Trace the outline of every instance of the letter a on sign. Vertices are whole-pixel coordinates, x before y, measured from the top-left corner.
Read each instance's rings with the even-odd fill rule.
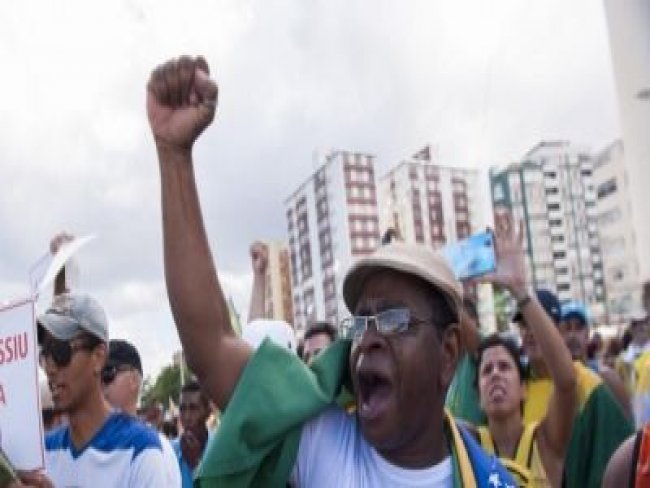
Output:
[[[4,403],[0,403],[0,445],[14,467],[20,470],[42,469],[44,465],[43,434],[40,406],[40,392],[38,378],[38,367],[34,312],[34,302],[31,298],[0,307],[0,359],[0,382],[4,395]]]

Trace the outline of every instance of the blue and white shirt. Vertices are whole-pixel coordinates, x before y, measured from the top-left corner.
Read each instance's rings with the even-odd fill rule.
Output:
[[[113,412],[87,445],[78,450],[73,446],[68,425],[50,432],[46,437],[46,472],[56,488],[98,488],[163,487],[167,486],[166,468],[161,445],[157,432],[143,424],[136,419],[122,412]]]
[[[180,474],[182,482],[182,488],[193,488],[193,478],[194,472],[183,455],[179,437],[170,442],[174,451],[176,460],[180,470]],[[208,444],[212,437],[213,433],[209,431],[208,434]],[[206,443],[203,453],[205,453]]]

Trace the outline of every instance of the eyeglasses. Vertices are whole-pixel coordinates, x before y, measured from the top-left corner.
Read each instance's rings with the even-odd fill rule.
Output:
[[[71,362],[73,354],[80,350],[91,350],[94,346],[94,345],[79,338],[74,338],[68,341],[59,340],[54,338],[48,338],[43,343],[40,350],[39,360],[42,367],[45,367],[45,362],[48,357],[59,367],[67,367]]]
[[[112,383],[120,372],[132,371],[134,368],[128,365],[107,365],[102,368],[101,375],[101,379],[102,383],[106,386]]]
[[[341,324],[341,335],[352,340],[354,344],[360,342],[370,322],[374,322],[375,328],[381,335],[388,336],[399,334],[407,331],[412,325],[416,325],[424,323],[430,323],[430,321],[419,319],[413,316],[408,308],[403,307],[386,310],[372,316],[354,316],[344,320]]]

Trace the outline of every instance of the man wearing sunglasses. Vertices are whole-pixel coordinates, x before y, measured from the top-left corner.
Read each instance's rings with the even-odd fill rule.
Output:
[[[141,359],[137,348],[127,340],[113,339],[109,343],[109,352],[108,359],[102,371],[101,376],[105,397],[111,406],[137,418],[137,406],[142,386],[143,372]],[[167,438],[160,432],[156,432],[160,441],[165,461],[165,467],[168,483],[164,486],[175,487],[181,486],[181,475],[173,447]]]
[[[160,441],[155,433],[130,415],[112,410],[103,395],[102,372],[107,358],[108,326],[106,316],[99,303],[88,295],[64,293],[55,297],[51,306],[37,321],[38,325],[41,365],[46,373],[55,408],[67,414],[70,423],[46,435],[46,472],[54,486],[92,486],[96,488],[139,487],[167,487]]]
[[[460,348],[457,322],[462,290],[443,258],[422,246],[390,245],[356,263],[343,280],[343,298],[354,316],[348,323],[349,339],[338,341],[319,354],[309,366],[267,339],[255,352],[231,330],[228,308],[215,270],[201,214],[192,160],[193,143],[214,118],[218,91],[204,59],[185,56],[161,65],[152,73],[147,89],[147,109],[160,164],[166,283],[171,307],[189,365],[205,390],[224,413],[220,427],[207,448],[197,474],[199,486],[307,486],[500,486],[515,486],[499,462],[488,458],[468,433],[444,413],[445,394],[454,372]],[[346,385],[355,394],[356,412],[346,411],[335,403]]]

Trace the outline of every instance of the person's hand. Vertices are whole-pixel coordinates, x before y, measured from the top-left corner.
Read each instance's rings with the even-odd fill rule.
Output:
[[[268,259],[269,255],[268,246],[262,242],[256,241],[251,245],[250,250],[251,259],[253,268],[254,274],[259,275],[264,275],[266,272],[268,264]]]
[[[482,277],[481,282],[487,282],[508,289],[518,300],[526,294],[526,272],[525,257],[523,247],[523,224],[521,220],[516,227],[510,211],[500,209],[495,212],[495,249],[497,266],[495,271]]]
[[[216,110],[218,91],[217,85],[209,78],[209,68],[207,62],[201,57],[182,56],[157,67],[152,73],[147,86],[147,111],[150,125],[158,148],[185,151],[191,149],[194,142],[204,129],[212,122]]]
[[[21,471],[18,473],[20,480],[20,484],[10,485],[8,486],[13,487],[21,487],[44,488],[55,488],[53,483],[51,481],[43,472],[39,471]]]
[[[50,254],[55,255],[63,245],[68,243],[74,240],[74,236],[63,231],[54,236],[50,242]]]
[[[197,436],[190,430],[185,430],[181,436],[180,443],[184,459],[186,460],[189,466],[193,469],[198,465],[201,459],[205,442],[201,442]]]

